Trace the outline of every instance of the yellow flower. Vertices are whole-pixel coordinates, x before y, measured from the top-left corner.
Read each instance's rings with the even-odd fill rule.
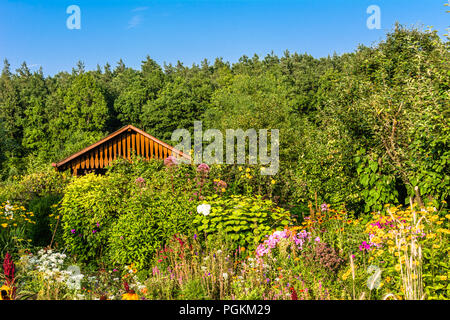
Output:
[[[400,272],[401,268],[401,266],[402,265],[398,264],[394,267],[397,272]]]
[[[385,280],[388,284],[391,280],[391,277],[388,276],[388,278],[387,276]]]
[[[5,300],[10,300],[9,294],[10,296],[10,289],[11,291],[10,287],[9,287],[5,285],[4,284],[1,288],[0,286],[0,292],[5,291],[6,293],[6,297],[7,299]],[[4,300],[3,297],[3,295],[0,295],[0,300]]]
[[[351,272],[352,271],[350,267],[342,276],[342,280],[344,280],[344,281],[348,278],[351,273]]]
[[[244,169],[240,166],[238,167],[239,171],[242,171]]]
[[[447,276],[439,276],[439,279],[443,281],[447,280]]]
[[[247,168],[246,171],[248,173],[251,171],[250,168]]]
[[[271,181],[272,186],[273,185],[277,182],[273,179]]]
[[[433,244],[432,248],[433,247],[435,249],[439,249],[440,247],[441,246],[437,244]]]
[[[439,216],[438,215],[434,215],[430,217],[430,220],[433,222],[439,219]]]
[[[4,228],[7,228],[8,224],[6,223],[4,223],[0,225]]]

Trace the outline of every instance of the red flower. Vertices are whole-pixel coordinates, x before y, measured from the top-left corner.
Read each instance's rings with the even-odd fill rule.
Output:
[[[293,287],[290,288],[291,292],[291,299],[294,300],[298,300],[298,298],[297,293]]]
[[[3,265],[4,273],[6,280],[7,285],[11,286],[13,284],[15,276],[15,266],[12,259],[11,255],[8,253],[6,253],[6,254]]]

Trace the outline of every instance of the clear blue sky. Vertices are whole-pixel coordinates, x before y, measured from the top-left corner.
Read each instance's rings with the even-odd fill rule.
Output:
[[[148,54],[159,63],[176,63],[178,59],[186,65],[199,63],[205,58],[212,62],[217,56],[234,63],[243,55],[251,56],[255,53],[263,57],[272,51],[280,55],[287,49],[292,52],[309,53],[316,57],[326,56],[335,52],[339,54],[352,51],[360,44],[370,45],[383,39],[385,33],[391,30],[396,21],[406,25],[432,26],[443,36],[450,24],[450,13],[446,13],[445,0],[275,0],[271,1],[255,0],[164,1],[146,0],[58,0],[48,1],[26,0],[20,1],[0,0],[0,59],[7,58],[14,70],[25,60],[33,71],[42,66],[45,74],[50,75],[62,70],[70,71],[79,59],[84,61],[87,69],[95,69],[97,64],[104,65],[107,61],[114,67],[121,57],[127,66],[139,68],[142,61]],[[81,10],[81,30],[69,30],[66,26],[67,15],[66,8],[70,5],[78,5]],[[369,30],[365,24],[369,15],[365,12],[369,5],[378,5],[381,10],[381,30]]]

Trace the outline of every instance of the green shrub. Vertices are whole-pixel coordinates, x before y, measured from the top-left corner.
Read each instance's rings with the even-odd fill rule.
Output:
[[[229,198],[220,198],[217,196],[208,197],[205,202],[211,206],[211,212],[207,215],[197,213],[194,222],[198,227],[198,231],[203,232],[210,238],[214,234],[221,232],[225,232],[233,241],[234,245],[237,246],[254,248],[260,242],[264,236],[269,234],[274,230],[281,230],[285,227],[292,224],[293,220],[289,212],[276,206],[271,200],[265,200],[260,196],[253,197],[239,196],[232,196]]]
[[[28,205],[29,210],[34,213],[35,217],[36,224],[33,224],[30,231],[30,237],[34,246],[46,246],[50,244],[52,236],[53,231],[50,225],[50,216],[53,212],[53,206],[58,203],[61,199],[61,195],[47,195],[49,196],[40,197],[33,199]]]
[[[129,199],[127,205],[127,213],[121,216],[114,225],[109,240],[110,253],[111,261],[116,264],[129,264],[134,263],[139,270],[149,264],[157,250],[161,248],[177,233],[190,234],[196,205],[195,201],[189,201],[188,196],[182,193],[172,194],[159,194],[151,192],[151,190],[141,190]]]
[[[128,187],[126,177],[121,179],[116,177],[106,176],[100,176],[93,174],[88,175],[76,178],[72,183],[67,186],[61,205],[60,211],[62,218],[63,237],[66,245],[73,254],[77,255],[80,260],[85,261],[100,258],[105,252],[108,239],[111,227],[117,219],[122,211],[124,206],[124,200],[128,193]]]
[[[30,196],[36,195],[37,196],[44,196],[54,194],[62,194],[65,188],[71,180],[72,176],[66,172],[59,172],[52,168],[48,168],[42,171],[36,172],[23,176],[20,181],[20,184],[25,192]]]
[[[205,300],[208,298],[207,293],[202,283],[199,279],[194,279],[186,282],[186,283],[182,289],[180,294],[182,299],[191,300]]]

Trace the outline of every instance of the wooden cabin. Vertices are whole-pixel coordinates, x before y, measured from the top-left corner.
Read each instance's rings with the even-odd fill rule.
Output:
[[[81,175],[89,172],[104,173],[106,167],[118,158],[124,158],[130,160],[133,153],[147,159],[164,159],[169,156],[173,156],[177,158],[183,157],[190,160],[190,156],[157,139],[145,132],[131,125],[127,125],[112,134],[57,163],[51,163],[56,170],[63,171],[70,169],[73,175]]]

